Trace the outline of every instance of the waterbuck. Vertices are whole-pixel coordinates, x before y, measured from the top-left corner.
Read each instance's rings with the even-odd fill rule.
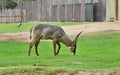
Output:
[[[48,39],[53,40],[54,50],[54,55],[56,56],[59,52],[61,47],[60,42],[61,42],[67,46],[67,48],[68,46],[70,50],[75,56],[77,44],[77,40],[79,36],[82,32],[79,33],[74,40],[74,41],[71,40],[64,31],[61,27],[51,25],[45,24],[40,24],[38,25],[37,25],[31,28],[30,31],[30,40],[32,37],[32,41],[29,46],[28,55],[30,56],[31,49],[33,46],[34,44],[35,48],[37,57],[38,55],[39,57],[38,49],[39,48],[37,48],[39,43],[41,39]],[[56,43],[58,46],[58,50],[56,53]]]

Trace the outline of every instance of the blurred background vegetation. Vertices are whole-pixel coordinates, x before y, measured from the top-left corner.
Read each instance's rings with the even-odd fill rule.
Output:
[[[16,7],[18,2],[23,1],[36,1],[34,0],[0,0],[0,9],[12,9]]]

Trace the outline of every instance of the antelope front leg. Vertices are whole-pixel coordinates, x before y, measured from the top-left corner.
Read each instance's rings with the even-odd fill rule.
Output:
[[[58,48],[57,54],[55,55],[58,55],[60,50],[61,46],[59,42],[57,42]]]
[[[54,52],[55,57],[57,55],[56,50],[56,41],[53,40]]]

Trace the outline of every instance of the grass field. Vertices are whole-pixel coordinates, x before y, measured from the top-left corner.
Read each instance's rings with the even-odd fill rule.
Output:
[[[0,44],[0,67],[3,68],[7,69],[13,67],[14,67],[17,72],[19,68],[20,71],[26,70],[24,71],[30,73],[34,72],[34,70],[30,70],[35,68],[49,72],[51,72],[55,70],[64,70],[70,72],[72,72],[78,70],[89,70],[100,69],[104,69],[119,68],[120,66],[120,59],[119,61],[120,55],[120,32],[118,31],[109,31],[105,33],[98,33],[94,35],[89,35],[81,36],[78,40],[77,52],[75,56],[72,55],[66,46],[62,45],[62,47],[59,55],[58,56],[54,56],[53,51],[53,47],[52,42],[48,41],[41,41],[40,45],[39,46],[39,50],[40,56],[37,56],[36,57],[34,48],[33,47],[31,56],[27,56],[27,54],[29,43],[27,42],[7,42],[1,41]],[[2,72],[3,75],[9,71],[10,69]],[[28,68],[30,69],[27,69]]]
[[[77,52],[75,56],[71,54],[71,53],[69,50],[66,46],[62,44],[62,47],[60,52],[58,56],[54,56],[53,51],[53,45],[51,41],[41,41],[41,43],[39,45],[39,52],[40,56],[36,56],[35,53],[34,47],[33,46],[32,51],[31,56],[28,56],[27,53],[29,45],[29,43],[27,42],[10,42],[0,41],[0,75],[23,75],[24,73],[27,75],[34,75],[41,74],[46,75],[56,71],[66,71],[69,73],[71,73],[80,70],[94,70],[99,69],[99,70],[103,69],[120,68],[120,59],[119,61],[120,55],[120,31],[105,31],[107,32],[102,32],[89,35],[85,35],[81,36],[80,37],[78,40]],[[21,27],[19,28],[17,28],[17,23],[11,24],[0,24],[0,33],[14,32],[18,32],[29,31],[29,29],[33,26],[37,24],[41,24],[38,22],[30,22],[28,23],[23,23]],[[85,22],[56,22],[49,22],[49,24],[62,26],[73,25],[88,24]]]

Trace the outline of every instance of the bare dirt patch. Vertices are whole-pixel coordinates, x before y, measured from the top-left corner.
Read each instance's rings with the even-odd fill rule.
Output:
[[[8,33],[0,34],[0,41],[15,41],[22,42],[26,42],[30,41],[29,36],[29,32],[22,32],[18,33]]]
[[[83,70],[74,72],[70,74],[68,72],[64,71],[60,70],[62,71],[57,71],[53,73],[49,74],[50,75],[120,75],[120,70],[118,69],[111,69],[107,70],[99,70],[89,71],[85,71]]]
[[[73,75],[120,75],[120,70],[118,69],[110,69],[108,70],[102,70],[90,71],[78,71],[72,74]]]
[[[79,33],[81,31],[83,31],[83,34],[86,34],[96,32],[107,31],[120,30],[120,22],[116,21],[118,22],[100,22],[88,24],[83,25],[69,26],[64,26],[62,27],[68,35],[75,35]],[[29,42],[30,41],[29,36],[29,32],[22,32],[18,33],[8,33],[0,34],[0,41],[14,41],[25,42]]]

